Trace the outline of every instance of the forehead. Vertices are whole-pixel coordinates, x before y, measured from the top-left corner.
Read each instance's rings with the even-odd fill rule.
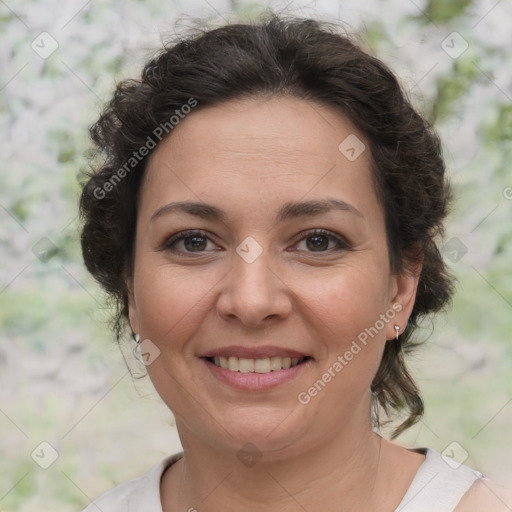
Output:
[[[338,146],[340,137],[346,134],[356,135],[360,139],[364,138],[341,112],[315,102],[292,97],[273,97],[269,98],[252,97],[233,100],[194,111],[177,125],[168,139],[164,141],[156,151],[175,141],[174,150],[177,155],[183,153],[178,145],[194,143],[196,151],[186,156],[190,161],[206,156],[232,156],[249,159],[271,157],[273,161],[296,161],[305,155],[320,162],[333,162],[333,155],[337,158],[339,154]]]
[[[204,200],[209,203],[229,202],[233,206],[250,205],[278,211],[279,203],[304,198],[317,199],[338,194],[340,200],[358,204],[357,208],[370,209],[378,208],[370,168],[370,154],[364,137],[340,112],[326,106],[300,99],[287,97],[235,99],[215,106],[194,111],[182,120],[154,151],[148,164],[142,192],[142,209],[158,207],[174,199]]]

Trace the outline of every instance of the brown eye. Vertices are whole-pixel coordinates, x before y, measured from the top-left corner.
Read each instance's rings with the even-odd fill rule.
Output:
[[[183,237],[184,246],[187,250],[194,251],[199,251],[204,250],[207,244],[207,238],[199,236],[192,237]]]
[[[329,238],[324,235],[316,235],[312,236],[306,237],[308,249],[315,250],[327,250],[330,242]]]
[[[346,250],[350,250],[351,247],[345,239],[327,230],[314,230],[298,235],[303,237],[298,243],[305,242],[307,252],[328,252]],[[328,246],[334,242],[334,247],[330,247]]]
[[[165,241],[161,248],[163,250],[169,250],[174,252],[187,253],[200,253],[205,251],[208,245],[208,241],[212,241],[205,231],[190,230],[188,231],[181,232],[172,236]],[[184,250],[183,250],[177,245],[182,241]]]

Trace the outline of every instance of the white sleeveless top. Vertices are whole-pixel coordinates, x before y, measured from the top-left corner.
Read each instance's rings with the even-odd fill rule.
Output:
[[[452,512],[475,481],[484,477],[481,473],[464,465],[458,465],[451,459],[446,459],[438,452],[429,448],[416,449],[427,457],[420,467],[404,497],[394,512]]]
[[[481,473],[463,465],[456,467],[452,460],[446,462],[441,454],[429,448],[416,449],[427,457],[416,474],[410,486],[395,512],[452,512],[467,491],[476,480],[483,477]],[[162,512],[160,497],[160,481],[163,474],[168,467],[183,457],[183,451],[165,459],[143,476],[123,483],[102,495],[81,512],[139,512]]]

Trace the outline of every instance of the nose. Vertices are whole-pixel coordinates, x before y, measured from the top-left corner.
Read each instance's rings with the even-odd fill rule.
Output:
[[[217,311],[224,320],[232,321],[236,318],[245,326],[253,328],[266,326],[271,319],[277,320],[286,318],[290,313],[292,308],[291,289],[289,283],[285,283],[279,272],[279,265],[273,264],[264,252],[254,261],[250,262],[246,261],[237,254],[233,255],[233,265],[223,281],[224,286],[217,301]]]

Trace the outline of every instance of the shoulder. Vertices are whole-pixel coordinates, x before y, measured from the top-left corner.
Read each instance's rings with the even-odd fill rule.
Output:
[[[509,512],[512,508],[512,489],[500,486],[486,478],[480,478],[470,488],[463,497],[457,506],[454,512],[488,512],[492,510],[492,512]]]
[[[99,509],[103,512],[126,512],[126,510],[137,512],[161,512],[160,489],[160,481],[162,475],[168,467],[177,461],[184,455],[180,452],[165,459],[155,466],[147,473],[141,477],[120,484],[102,495],[90,503],[82,512],[98,512]]]
[[[121,512],[129,502],[131,498],[137,491],[140,487],[141,478],[128,481],[118,485],[112,489],[106,492],[91,502],[82,512],[97,512],[99,508],[103,512]]]

